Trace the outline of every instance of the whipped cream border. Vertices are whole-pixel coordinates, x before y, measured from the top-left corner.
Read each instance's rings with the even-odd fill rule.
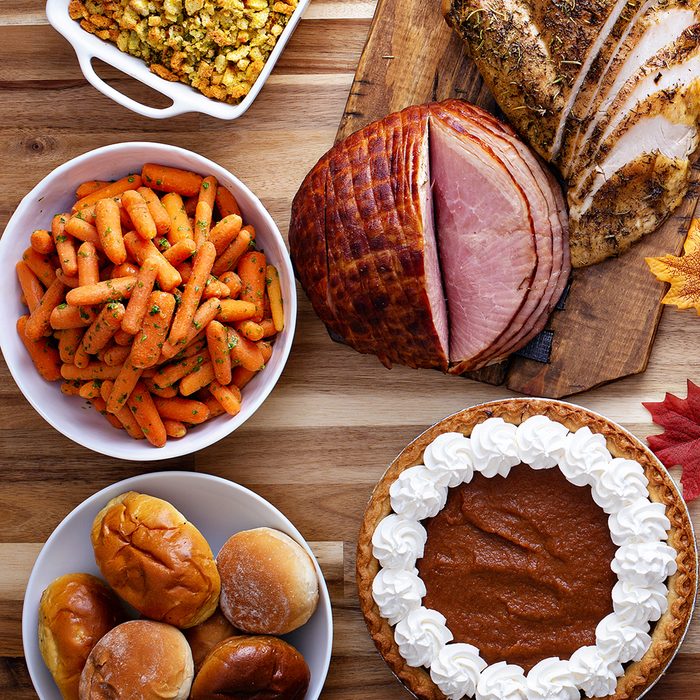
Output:
[[[582,691],[588,699],[613,694],[625,663],[639,660],[651,646],[650,627],[668,608],[666,579],[676,571],[676,551],[665,542],[671,527],[662,505],[651,501],[643,468],[637,461],[611,457],[604,436],[585,427],[573,432],[544,415],[535,415],[516,426],[494,416],[475,426],[469,439],[460,433],[442,433],[425,448],[422,464],[404,470],[390,488],[392,512],[378,523],[372,538],[373,554],[381,566],[371,589],[381,615],[395,626],[395,640],[407,665],[428,667],[432,679],[449,700],[472,697],[478,700],[578,700]],[[591,488],[593,499],[609,516],[608,524],[617,550],[611,566],[618,580],[613,593],[613,613],[602,619],[596,629],[596,645],[579,648],[569,660],[546,658],[525,674],[521,667],[503,662],[487,665],[474,645],[455,643],[442,615],[421,605],[425,587],[417,576],[416,561],[422,557],[427,534],[420,520],[435,516],[444,506],[449,488],[471,481],[477,471],[487,478],[506,475],[520,462],[534,469],[559,468],[570,483]]]

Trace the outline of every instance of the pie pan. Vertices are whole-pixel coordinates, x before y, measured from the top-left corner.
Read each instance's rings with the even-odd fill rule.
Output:
[[[420,463],[425,449],[439,434],[455,431],[469,436],[475,425],[491,417],[502,417],[506,422],[518,424],[533,415],[544,415],[564,425],[572,431],[587,425],[594,433],[605,434],[608,449],[614,457],[623,456],[640,463],[648,479],[651,500],[663,502],[672,527],[668,542],[677,550],[678,571],[668,578],[669,608],[651,630],[652,644],[640,661],[625,665],[625,673],[618,681],[616,692],[608,700],[635,700],[642,697],[658,680],[670,664],[685,636],[693,614],[698,584],[698,558],[697,547],[688,509],[671,477],[649,449],[622,427],[589,410],[560,401],[521,398],[497,401],[479,405],[449,416],[433,426],[412,441],[391,464],[374,489],[365,513],[359,534],[357,558],[357,579],[361,608],[371,636],[385,661],[400,681],[420,700],[444,700],[445,696],[433,682],[425,667],[410,667],[400,654],[389,622],[382,617],[372,595],[372,582],[380,568],[372,548],[372,536],[379,522],[391,512],[389,489],[402,471]]]

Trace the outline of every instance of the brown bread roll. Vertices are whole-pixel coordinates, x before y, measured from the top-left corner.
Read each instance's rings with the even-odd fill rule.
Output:
[[[213,615],[200,624],[185,631],[185,636],[191,648],[194,662],[195,672],[197,672],[205,658],[214,646],[231,637],[241,635],[241,632],[230,624],[221,611],[217,609]]]
[[[161,499],[130,491],[110,501],[94,520],[91,535],[96,561],[105,578],[115,591],[145,617],[168,623],[180,628],[191,627],[208,618],[216,610],[220,589],[219,574],[209,545],[201,533],[178,511],[169,503]]]
[[[253,636],[249,637],[236,637],[223,641],[210,652],[196,677],[192,687],[191,700],[220,700],[227,698],[238,700],[303,700],[310,681],[309,668],[300,652],[283,640],[273,637]]]
[[[79,700],[177,700],[187,700],[193,677],[193,663],[190,648],[182,632],[167,624],[145,620],[134,620],[119,625],[106,634],[91,652],[80,679]]]
[[[301,626],[311,617],[317,606],[319,595],[317,574],[312,560],[304,549],[287,535],[279,531],[264,527],[236,533],[224,545],[216,558],[222,583],[220,603],[222,611],[231,624],[245,632],[257,634],[285,634]]]
[[[41,654],[62,695],[65,700],[78,700],[78,689],[81,672],[92,649],[103,636],[124,619],[124,613],[116,596],[100,579],[86,573],[75,573],[62,576],[53,581],[42,594],[39,609],[38,637]]]

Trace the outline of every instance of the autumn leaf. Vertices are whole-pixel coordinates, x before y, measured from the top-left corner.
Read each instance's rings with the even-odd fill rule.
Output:
[[[663,402],[643,403],[644,407],[650,412],[654,423],[664,428],[665,432],[659,435],[650,436],[646,439],[650,448],[668,469],[679,465],[683,468],[681,480],[684,498],[688,503],[700,495],[700,387],[688,380],[687,399],[682,399],[668,392]]]
[[[669,282],[672,286],[662,300],[663,304],[675,305],[680,309],[695,308],[700,316],[700,219],[695,219],[692,223],[684,244],[684,254],[680,257],[670,254],[662,257],[652,258],[646,258],[646,262],[654,275],[661,281]]]

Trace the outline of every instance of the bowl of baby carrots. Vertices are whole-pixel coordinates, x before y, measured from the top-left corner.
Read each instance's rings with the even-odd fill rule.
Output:
[[[14,379],[29,402],[54,428],[81,445],[112,457],[136,460],[153,460],[185,455],[208,446],[230,434],[256,411],[278,382],[292,344],[296,318],[296,295],[292,267],[282,236],[264,206],[244,184],[219,165],[195,153],[169,145],[133,142],[95,149],[60,166],[40,182],[20,203],[0,240],[0,257],[8,272],[0,280],[10,321],[17,329],[0,334],[0,347]]]

